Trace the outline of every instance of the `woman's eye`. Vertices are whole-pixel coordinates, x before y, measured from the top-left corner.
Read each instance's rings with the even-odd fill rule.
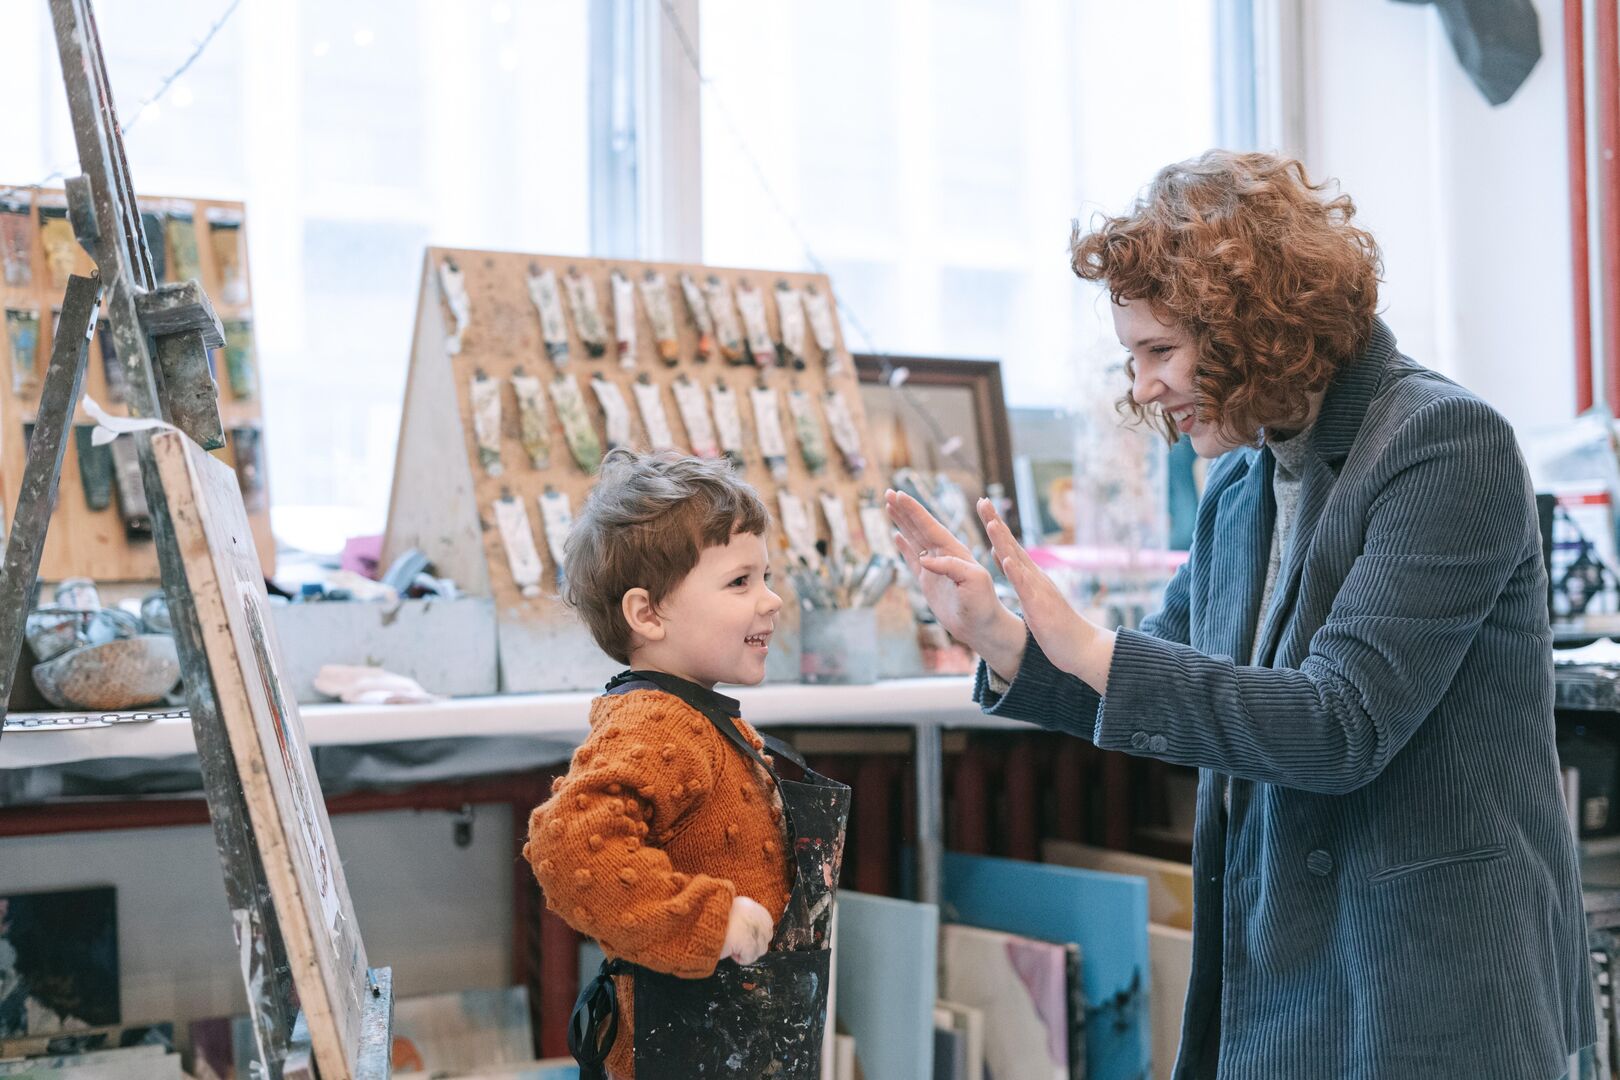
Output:
[[[1157,355],[1167,354],[1173,350],[1173,346],[1162,345],[1158,346],[1152,347],[1151,352]]]

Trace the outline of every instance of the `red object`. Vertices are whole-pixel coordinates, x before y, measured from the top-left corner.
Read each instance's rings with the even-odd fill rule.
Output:
[[[1060,736],[1053,760],[1052,786],[1054,793],[1055,809],[1054,836],[1062,840],[1080,842],[1087,840],[1087,796],[1088,792],[1087,763],[1089,744],[1078,738]]]
[[[956,759],[951,794],[951,827],[947,836],[947,849],[957,852],[974,855],[990,855],[989,836],[989,769],[988,754],[982,746],[972,741]]]
[[[893,877],[897,847],[894,825],[895,788],[899,765],[895,760],[879,755],[867,755],[860,758],[850,782],[852,789],[850,828],[853,834],[853,868],[846,863],[844,875],[855,891],[875,895],[894,896],[896,884]]]
[[[1564,49],[1566,76],[1566,101],[1573,293],[1576,411],[1578,415],[1590,409],[1594,403],[1592,322],[1591,318],[1589,224],[1584,51],[1584,23],[1583,0],[1564,0]]]
[[[1620,149],[1620,11],[1612,0],[1601,0],[1596,6],[1598,93],[1600,256],[1602,271],[1603,348],[1606,396],[1611,414],[1620,415],[1620,258]]]
[[[1003,773],[1006,814],[1005,832],[1008,857],[1028,861],[1039,861],[1041,837],[1039,779],[1036,736],[1026,736],[1016,740],[1008,749]]]
[[[578,960],[581,937],[558,916],[548,910],[540,913],[539,1001],[536,1010],[540,1018],[538,1037],[542,1057],[567,1056],[567,1027],[579,984]]]

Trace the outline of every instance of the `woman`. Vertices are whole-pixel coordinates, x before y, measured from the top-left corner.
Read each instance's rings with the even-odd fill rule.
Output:
[[[1132,383],[1127,406],[1214,461],[1199,508],[1191,556],[1142,630],[1111,632],[1076,614],[983,500],[978,507],[996,556],[1022,601],[1022,622],[997,603],[988,574],[911,498],[888,493],[899,546],[943,625],[983,656],[975,696],[985,711],[1068,732],[1107,748],[1199,768],[1193,962],[1176,1077],[1230,1080],[1319,1080],[1333,1077],[1552,1080],[1595,1035],[1577,865],[1558,783],[1546,590],[1532,490],[1509,424],[1475,396],[1404,357],[1375,311],[1379,261],[1373,237],[1353,225],[1354,204],[1310,183],[1297,161],[1216,151],[1162,170],[1132,210],[1073,241],[1075,274],[1106,285]]]

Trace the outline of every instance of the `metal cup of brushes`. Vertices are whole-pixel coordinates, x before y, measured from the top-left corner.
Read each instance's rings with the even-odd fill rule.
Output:
[[[789,570],[801,608],[801,682],[808,684],[869,684],[877,681],[879,662],[878,625],[874,606],[897,576],[896,561],[883,555],[875,555],[863,565],[847,552],[841,559],[818,559],[814,566],[802,557]]]

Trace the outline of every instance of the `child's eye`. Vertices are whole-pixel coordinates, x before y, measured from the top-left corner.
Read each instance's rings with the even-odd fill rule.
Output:
[[[734,579],[730,583],[730,587],[741,587],[746,586],[749,578],[745,575]]]

